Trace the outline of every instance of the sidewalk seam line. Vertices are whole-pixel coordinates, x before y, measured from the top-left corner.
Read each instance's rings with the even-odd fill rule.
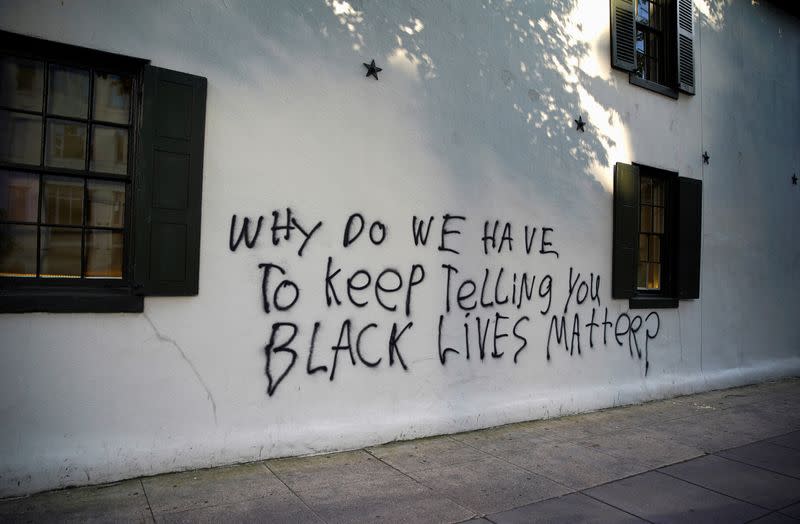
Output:
[[[327,523],[329,522],[320,515],[297,493],[278,475],[272,470],[266,462],[261,462],[262,466],[284,485],[308,510],[323,522]]]
[[[143,482],[141,477],[138,479],[147,504],[148,505],[148,509],[155,524],[156,521],[153,509],[151,504]]]

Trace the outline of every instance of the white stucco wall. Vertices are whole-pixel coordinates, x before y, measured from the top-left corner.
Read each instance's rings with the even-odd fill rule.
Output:
[[[154,65],[206,76],[208,84],[199,297],[145,299],[145,314],[0,314],[0,495],[263,458],[320,452],[589,410],[800,372],[798,207],[800,191],[789,179],[799,168],[800,22],[772,8],[745,1],[696,2],[698,92],[675,100],[629,85],[627,75],[609,68],[608,3],[602,0],[431,2],[195,2],[61,2],[25,0],[0,3],[0,29],[150,59]],[[659,333],[648,343],[649,371],[643,357],[596,329],[592,349],[584,326],[579,355],[551,342],[549,362],[546,352],[550,316],[563,313],[571,270],[600,277],[598,302],[570,303],[566,322],[570,333],[575,312],[587,324],[594,308],[614,321],[629,309],[626,301],[610,299],[613,165],[617,161],[659,166],[704,181],[701,298],[659,311]],[[471,358],[450,353],[442,366],[437,349],[438,320],[445,311],[443,263],[480,282],[484,270],[523,273],[553,277],[552,309],[537,295],[521,307],[480,307],[470,314]],[[413,263],[423,265],[426,277],[412,292],[410,318],[403,311],[405,294],[386,295],[396,312],[381,309],[372,292],[364,309],[348,303],[344,280],[361,267],[376,277],[385,268],[398,268],[406,284]],[[269,396],[265,349],[274,322],[296,322],[298,362]],[[260,262],[280,264],[302,292],[288,312],[262,310]],[[274,247],[270,239],[271,212],[288,207],[305,230],[323,221],[299,258],[300,234]],[[364,357],[383,361],[374,369],[340,351],[333,381],[328,377],[343,320],[352,320],[353,338],[371,321],[379,326],[363,334]],[[342,247],[343,227],[354,211],[388,226],[386,242],[376,247],[363,236],[347,249]],[[266,218],[255,248],[228,249],[231,215]],[[485,219],[512,222],[513,251],[484,255],[480,239]],[[478,358],[474,318],[493,319],[487,340],[491,349],[495,312],[504,315],[499,358]],[[442,343],[461,348],[465,313],[456,308],[445,316]],[[408,369],[388,365],[387,339],[394,323],[414,322],[397,344]],[[461,255],[437,251],[441,218],[446,213],[467,217],[447,240]],[[437,216],[428,247],[413,246],[410,224],[413,216]],[[328,255],[342,271],[335,285],[343,306],[326,306],[324,279]],[[320,322],[312,365],[328,365],[328,372],[306,373],[309,340],[315,322]],[[541,227],[553,228],[548,237],[559,256],[538,254]],[[524,254],[523,226],[539,227],[531,255]],[[285,352],[273,357],[271,372],[277,378],[291,358]],[[381,80],[365,79],[362,63],[375,58]],[[520,341],[510,330],[522,315],[518,331],[528,342],[513,362]],[[589,123],[584,134],[576,131],[572,121],[580,115]],[[700,162],[704,149],[712,155],[709,166]]]

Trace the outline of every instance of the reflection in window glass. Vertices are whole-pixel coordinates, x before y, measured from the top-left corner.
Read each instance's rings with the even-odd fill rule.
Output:
[[[36,277],[36,253],[37,227],[33,225],[0,224],[0,276],[7,277]]]
[[[83,221],[83,179],[68,177],[43,177],[42,223],[62,225],[81,225]]]
[[[86,125],[67,121],[50,119],[47,124],[47,139],[45,164],[49,166],[83,170],[85,166],[86,150]]]
[[[103,230],[87,230],[86,245],[86,278],[122,278],[123,247],[123,232]]]
[[[0,57],[0,105],[16,109],[41,112],[42,108],[44,68],[42,62],[12,57]]]
[[[42,118],[39,116],[9,111],[0,110],[0,161],[22,164],[39,165],[40,161],[42,126]]]
[[[116,227],[120,228],[124,226],[125,204],[125,184],[121,182],[115,182],[95,180],[89,180],[87,183],[88,199],[88,218],[87,225],[91,226],[108,227]]]
[[[41,227],[40,252],[41,276],[48,278],[80,278],[81,266],[81,229],[75,228]]]
[[[100,73],[95,73],[93,116],[95,120],[125,124],[129,122],[132,81],[131,77]]]
[[[36,222],[38,215],[37,209],[38,203],[39,181],[37,175],[23,172],[0,171],[0,220],[5,220],[21,222]]]
[[[97,172],[101,172],[119,174],[127,174],[128,140],[128,130],[124,129],[95,125],[92,129],[93,133],[92,142],[92,151],[90,165],[90,170]]]
[[[50,73],[48,95],[48,113],[60,116],[79,118],[88,118],[90,76],[89,71],[62,66],[50,65]]]

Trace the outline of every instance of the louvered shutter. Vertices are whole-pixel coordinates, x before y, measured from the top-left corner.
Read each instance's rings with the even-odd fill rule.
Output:
[[[635,4],[634,0],[611,0],[610,4],[611,10],[611,44],[612,66],[627,71],[633,71],[636,67],[636,57],[635,48],[636,34],[635,11]]]
[[[695,94],[694,53],[693,8],[693,0],[677,0],[677,55],[678,89],[684,93]]]

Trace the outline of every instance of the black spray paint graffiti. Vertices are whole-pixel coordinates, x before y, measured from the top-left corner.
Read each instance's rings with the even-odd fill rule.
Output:
[[[339,323],[324,345],[317,344],[323,321],[275,321],[270,325],[268,342],[264,347],[266,358],[267,393],[270,397],[303,359],[308,377],[322,373],[334,382],[338,368],[348,362],[350,367],[410,369],[403,351],[433,349],[442,367],[455,360],[488,362],[508,359],[517,366],[532,346],[533,329],[539,329],[545,362],[551,362],[553,350],[563,346],[564,354],[574,358],[598,347],[610,344],[628,348],[631,358],[643,359],[645,376],[650,369],[649,346],[662,328],[658,312],[641,315],[624,312],[615,315],[601,304],[601,276],[593,272],[583,274],[570,265],[563,287],[563,308],[557,305],[560,277],[549,272],[521,271],[494,263],[471,275],[456,265],[466,246],[462,232],[469,223],[467,216],[445,213],[440,216],[411,217],[411,248],[432,250],[451,259],[437,264],[443,284],[441,307],[435,334],[415,332],[411,314],[419,292],[430,281],[425,264],[415,262],[405,266],[385,266],[377,271],[363,267],[345,268],[330,255],[325,256],[319,282],[313,287],[329,311],[379,311],[400,317],[384,323],[349,318]],[[509,221],[483,221],[478,254],[494,257],[515,253],[550,260],[561,260],[554,243],[555,227],[525,224],[521,229]],[[290,314],[304,293],[286,263],[259,262],[261,304],[265,315]],[[290,208],[272,211],[268,230],[272,246],[292,243],[298,257],[302,258],[313,237],[324,227],[321,220],[308,228]],[[390,229],[383,221],[369,219],[361,213],[351,213],[341,230],[341,250],[346,250],[357,244],[380,250],[390,238]],[[228,247],[232,253],[242,247],[255,250],[265,224],[265,216],[239,218],[232,214]]]

